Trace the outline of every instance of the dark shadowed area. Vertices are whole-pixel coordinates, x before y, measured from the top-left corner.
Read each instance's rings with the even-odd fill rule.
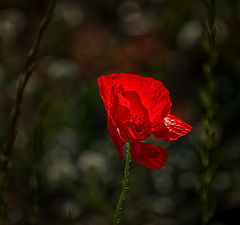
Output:
[[[169,91],[173,105],[172,112],[194,127],[191,133],[173,142],[165,142],[151,137],[146,141],[166,148],[168,152],[168,159],[164,167],[157,171],[149,170],[135,162],[131,163],[129,190],[124,205],[121,218],[121,225],[200,225],[201,206],[197,189],[201,174],[201,167],[197,151],[199,147],[205,140],[204,125],[201,121],[206,109],[201,106],[207,101],[203,90],[206,83],[202,70],[206,57],[202,47],[204,8],[202,1],[182,0],[133,0],[125,1],[95,0],[58,0],[54,16],[45,33],[37,56],[36,67],[26,89],[18,126],[18,133],[12,157],[12,166],[7,191],[8,205],[7,214],[9,225],[60,225],[64,224],[79,225],[105,225],[112,224],[113,213],[121,190],[121,182],[124,166],[124,160],[120,161],[107,129],[106,112],[98,91],[97,78],[101,75],[118,72],[132,73],[155,78],[163,82]],[[217,84],[213,101],[218,105],[216,116],[210,125],[216,136],[212,153],[212,159],[218,166],[215,178],[210,189],[210,198],[217,202],[215,215],[210,225],[225,225],[238,224],[240,212],[240,134],[239,125],[240,105],[240,0],[217,0],[216,5],[216,48],[218,52],[218,62],[214,74]],[[0,0],[0,148],[6,143],[8,132],[10,113],[15,100],[17,80],[25,65],[28,51],[31,47],[40,21],[46,10],[48,1],[39,0]]]

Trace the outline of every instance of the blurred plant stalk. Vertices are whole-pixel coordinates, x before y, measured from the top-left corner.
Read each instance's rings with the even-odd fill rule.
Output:
[[[198,150],[200,158],[202,169],[202,175],[201,180],[197,188],[200,196],[201,204],[201,225],[208,225],[215,213],[215,207],[216,203],[210,197],[210,186],[215,177],[217,165],[212,160],[212,151],[215,146],[215,134],[212,126],[216,115],[217,105],[215,98],[216,93],[216,89],[217,83],[215,78],[214,71],[217,62],[218,54],[215,47],[215,40],[216,34],[215,17],[216,13],[215,8],[215,0],[203,0],[206,11],[205,15],[205,19],[204,23],[205,33],[202,40],[202,44],[206,57],[205,63],[203,65],[203,72],[205,80],[203,85],[199,92],[199,98],[204,111],[201,122],[205,135],[204,143],[200,146]]]
[[[34,70],[36,62],[35,63],[37,53],[44,34],[48,25],[50,22],[53,15],[55,6],[56,4],[56,0],[50,0],[48,4],[48,8],[39,25],[38,31],[32,46],[28,54],[26,65],[24,71],[20,75],[17,85],[16,97],[15,104],[13,107],[10,117],[8,136],[8,139],[5,145],[4,145],[0,154],[0,225],[6,225],[7,223],[6,216],[7,200],[6,196],[8,179],[9,178],[9,174],[11,167],[11,156],[14,146],[17,133],[17,127],[19,118],[21,111],[21,107],[23,100],[24,92],[28,82]]]

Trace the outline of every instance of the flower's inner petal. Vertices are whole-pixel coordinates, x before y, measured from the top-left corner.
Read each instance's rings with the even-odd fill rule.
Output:
[[[153,133],[156,138],[165,140],[170,141],[176,140],[177,139],[182,136],[186,135],[188,133],[192,130],[192,127],[188,124],[183,121],[178,117],[174,115],[169,114],[169,115],[165,117],[162,123],[158,126],[153,128]]]
[[[110,115],[112,116],[113,120],[115,123],[117,127],[121,127],[124,124],[129,121],[130,115],[130,110],[126,107],[120,104],[118,95],[117,94],[114,98],[114,100],[111,106]]]
[[[129,126],[129,130],[130,132],[133,136],[135,140],[142,140],[148,137],[151,133],[151,124],[149,119],[148,110],[144,107],[138,94],[134,91],[127,91],[129,92],[124,92],[122,95],[129,101],[130,105],[130,111]]]
[[[108,115],[107,121],[108,127],[110,134],[112,140],[114,144],[115,145],[119,155],[119,158],[122,159],[123,157],[123,147],[125,143],[125,142],[121,136],[119,130],[114,124],[111,118]]]
[[[131,136],[129,132],[129,126],[130,112],[129,108],[126,107],[120,104],[120,100],[118,99],[122,98],[124,98],[118,92],[118,95],[111,95],[114,96],[114,100],[112,102],[110,112],[110,116],[112,119],[113,124],[115,125],[118,130],[119,133],[123,140],[129,140]],[[126,103],[126,99],[124,100],[122,99],[121,102],[125,104],[125,105],[130,103]]]
[[[156,170],[161,169],[164,165],[167,159],[167,155],[168,155],[165,149],[155,145],[139,142],[135,142],[130,144],[131,148],[130,150],[132,156],[135,161],[150,169]]]

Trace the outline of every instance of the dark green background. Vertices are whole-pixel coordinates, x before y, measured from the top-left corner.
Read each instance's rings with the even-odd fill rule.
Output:
[[[131,166],[129,190],[122,214],[122,225],[200,225],[200,202],[196,189],[201,169],[196,149],[206,139],[200,121],[205,112],[201,105],[201,95],[198,90],[207,84],[201,69],[206,57],[202,49],[201,42],[203,29],[201,24],[205,17],[202,1],[182,0],[149,0],[129,1],[97,0],[85,1],[62,0],[57,3],[54,17],[45,34],[38,55],[36,69],[26,89],[14,152],[12,156],[13,164],[8,189],[8,212],[9,224],[46,224],[106,225],[111,224],[115,205],[120,192],[124,161],[120,161],[107,129],[105,109],[99,95],[96,80],[100,75],[118,72],[128,72],[152,77],[162,81],[169,91],[173,103],[172,112],[193,126],[194,130],[188,135],[174,142],[168,143],[150,138],[149,142],[157,144],[167,149],[169,156],[164,168],[158,171],[152,171],[134,162]],[[213,160],[218,164],[217,176],[211,187],[211,198],[217,201],[216,214],[211,224],[216,225],[238,224],[240,212],[240,141],[239,137],[240,87],[240,0],[218,0],[216,22],[218,30],[216,40],[216,47],[219,53],[218,64],[215,71],[215,77],[218,84],[214,101],[218,104],[218,110],[212,126],[217,135],[213,156]],[[30,48],[38,28],[38,24],[46,9],[47,1],[35,0],[0,0],[0,149],[6,141],[9,116],[15,97],[17,79],[25,64],[27,52]]]

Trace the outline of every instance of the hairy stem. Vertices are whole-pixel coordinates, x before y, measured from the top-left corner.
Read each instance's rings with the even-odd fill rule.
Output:
[[[17,133],[17,126],[19,118],[21,111],[21,107],[23,100],[24,92],[27,84],[31,76],[35,66],[36,55],[40,45],[43,35],[46,30],[47,26],[51,20],[54,11],[56,0],[50,0],[49,3],[48,8],[46,13],[42,19],[39,25],[38,31],[35,38],[31,49],[28,54],[26,65],[23,71],[20,75],[17,86],[16,99],[10,117],[10,124],[8,134],[8,138],[7,142],[3,147],[3,149],[0,154],[0,195],[0,225],[5,225],[6,207],[6,200],[5,194],[7,182],[11,165],[11,154],[13,150]]]
[[[128,184],[129,172],[131,158],[130,149],[130,143],[128,142],[126,158],[124,173],[124,175],[122,183],[122,188],[119,200],[117,205],[116,208],[114,215],[113,225],[116,225],[120,223],[120,219],[119,215],[121,210],[122,204],[125,198],[125,195],[128,188]]]

